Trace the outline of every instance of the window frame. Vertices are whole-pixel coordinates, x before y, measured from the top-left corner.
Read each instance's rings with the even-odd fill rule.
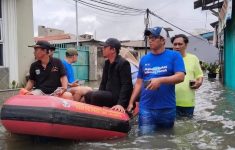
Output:
[[[0,19],[0,43],[3,43],[3,32],[2,34],[3,30],[3,22],[1,17]],[[1,2],[1,1],[0,0],[0,2]]]
[[[0,52],[0,58],[1,56],[0,61],[0,67],[4,66],[4,59],[3,61],[4,57],[3,54],[4,56],[3,43],[4,45],[3,38],[3,26],[2,11],[2,0],[0,0],[0,45],[1,45],[0,49],[1,47]]]

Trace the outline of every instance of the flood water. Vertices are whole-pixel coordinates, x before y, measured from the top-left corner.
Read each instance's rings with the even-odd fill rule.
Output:
[[[134,125],[128,137],[120,139],[98,142],[81,142],[53,139],[46,139],[37,137],[21,136],[11,134],[4,129],[4,127],[0,126],[0,149],[9,150],[29,150],[33,149],[38,150],[47,149],[54,150],[52,149],[60,150],[64,149],[68,150],[93,149],[97,150],[102,149],[178,149],[224,149],[235,149],[235,91],[224,88],[217,79],[209,82],[206,78],[201,88],[197,91],[196,96],[197,103],[196,105],[194,118],[190,120],[186,119],[177,120],[174,129],[171,131],[160,131],[150,136],[138,136],[138,131],[137,122],[134,122]]]

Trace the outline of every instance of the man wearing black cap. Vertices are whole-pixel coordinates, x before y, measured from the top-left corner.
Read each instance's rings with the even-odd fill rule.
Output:
[[[111,109],[122,112],[125,112],[125,108],[127,107],[133,88],[131,74],[131,70],[129,62],[120,56],[119,53],[121,47],[121,43],[117,39],[113,38],[108,38],[110,39],[107,39],[103,46],[103,57],[107,58],[104,65],[102,78],[99,89],[98,91],[89,92],[89,93],[85,95],[85,102],[91,104],[100,106],[104,106],[111,107]]]
[[[37,61],[31,64],[30,71],[29,79],[26,85],[25,89],[32,92],[25,93],[28,95],[39,95],[52,94],[58,87],[62,87],[57,92],[58,96],[60,96],[66,98],[72,99],[72,95],[66,91],[68,83],[65,70],[61,61],[58,59],[51,57],[50,58],[50,53],[51,45],[49,42],[45,41],[39,41],[34,45],[28,47],[34,47],[34,54],[36,58]],[[33,87],[37,88],[36,89],[32,91]]]
[[[50,45],[49,56],[52,57],[53,57],[53,55],[55,51],[56,47],[52,45]]]
[[[134,102],[138,96],[141,91],[140,101],[139,118],[139,128],[141,134],[148,134],[153,132],[161,128],[173,128],[176,114],[175,86],[175,84],[182,82],[184,79],[185,73],[185,69],[182,57],[178,52],[170,50],[165,49],[165,41],[167,37],[167,34],[164,28],[158,27],[150,28],[145,31],[145,36],[148,36],[149,43],[151,52],[146,55],[142,58],[140,62],[138,75],[136,83],[130,100],[129,105],[127,110],[130,111],[133,107]]]
[[[68,48],[65,54],[66,56],[64,60],[62,60],[62,62],[64,66],[66,71],[66,75],[68,79],[68,87],[69,87],[67,91],[68,91],[73,94],[73,99],[76,101],[84,102],[84,98],[83,96],[89,92],[92,91],[92,88],[87,86],[82,86],[80,85],[78,80],[75,79],[74,75],[73,66],[72,68],[72,63],[76,63],[78,59],[78,53],[77,49],[73,48]]]

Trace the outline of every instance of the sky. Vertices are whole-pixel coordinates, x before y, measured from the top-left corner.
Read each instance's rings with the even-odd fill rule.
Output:
[[[143,33],[145,28],[144,19],[147,16],[143,14],[136,16],[129,16],[117,15],[96,10],[83,5],[78,3],[78,34],[90,34],[94,35],[95,39],[100,40],[104,40],[110,37],[114,37],[120,40],[139,40],[143,39]],[[202,11],[201,8],[195,9],[193,8],[193,4],[195,0],[105,0],[107,1],[123,5],[134,8],[146,10],[148,8],[159,16],[188,32],[195,34],[195,33],[199,32],[214,31],[210,24],[218,19],[209,11]],[[34,35],[37,36],[37,31],[38,25],[43,25],[50,28],[55,28],[63,30],[67,33],[76,33],[76,17],[75,4],[74,0],[33,0],[34,26]],[[151,15],[150,16],[149,27],[153,27],[157,26],[168,27],[172,28],[174,31],[170,32],[171,37],[172,36],[183,32],[157,18]],[[92,2],[89,0],[83,0],[87,2]]]

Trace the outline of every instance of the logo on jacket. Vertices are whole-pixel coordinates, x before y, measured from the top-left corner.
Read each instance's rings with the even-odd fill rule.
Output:
[[[39,75],[40,73],[40,69],[36,69],[38,70],[35,70],[36,75]]]
[[[53,67],[51,70],[51,72],[57,72],[58,70],[58,68],[57,67]]]

